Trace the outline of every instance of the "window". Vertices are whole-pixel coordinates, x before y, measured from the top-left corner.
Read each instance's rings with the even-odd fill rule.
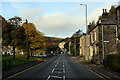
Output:
[[[95,54],[97,54],[97,47],[95,45]]]
[[[120,23],[120,7],[119,10],[118,15],[119,25]]]
[[[93,43],[93,32],[91,32],[91,43]]]
[[[96,32],[95,30],[94,35],[95,38],[94,38],[96,42]]]

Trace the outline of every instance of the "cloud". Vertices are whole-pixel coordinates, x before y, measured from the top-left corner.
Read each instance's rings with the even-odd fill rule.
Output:
[[[70,36],[74,32],[79,29],[84,29],[84,27],[79,25],[83,24],[84,26],[84,20],[82,19],[77,18],[73,15],[69,14],[66,14],[62,12],[56,12],[49,14],[51,13],[47,14],[44,14],[44,8],[42,7],[38,8],[34,8],[21,11],[18,15],[19,16],[20,16],[24,19],[28,19],[29,21],[34,23],[36,26],[36,27],[38,30],[43,32],[44,33],[46,34],[44,35],[52,36],[61,37],[65,37],[69,35]]]
[[[114,4],[111,2],[112,3],[108,2],[110,3],[106,3],[95,9],[92,14],[88,17],[88,22],[92,22],[93,20],[97,21],[100,15],[101,16],[103,12],[103,9],[107,9],[108,13],[110,11],[108,10],[112,7],[110,6]]]
[[[17,15],[22,17],[23,19],[27,19],[31,21],[32,21],[37,18],[40,17],[42,17],[44,10],[44,8],[42,7],[38,7],[40,8],[32,8],[23,10],[18,14]]]
[[[44,15],[41,19],[37,20],[36,18],[35,23],[36,23],[38,27],[37,26],[38,29],[43,31],[44,33],[48,35],[48,34],[52,36],[58,36],[65,37],[65,36],[70,34],[74,32],[72,31],[75,31],[77,27],[78,29],[80,28],[76,25],[79,24],[78,21],[78,20],[75,19],[74,16],[70,15],[66,15],[65,13],[60,12],[56,12],[54,13]],[[80,21],[79,22],[83,21],[82,20]]]
[[[17,15],[20,16],[25,19],[27,19],[31,22],[33,22],[36,26],[36,27],[38,30],[43,32],[47,36],[63,37],[64,38],[68,36],[68,37],[72,36],[73,33],[79,29],[83,30],[85,33],[85,17],[81,16],[81,17],[79,16],[74,15],[76,14],[78,9],[75,9],[79,7],[75,7],[71,8],[75,10],[72,11],[76,10],[76,11],[74,14],[73,12],[69,13],[65,13],[64,11],[62,12],[63,11],[58,12],[58,11],[56,12],[44,14],[45,10],[45,8],[44,7],[40,7],[38,8],[34,8],[26,9],[22,11]],[[95,21],[98,19],[98,15],[99,17],[102,13],[102,9],[105,8],[109,10],[112,4],[113,3],[107,3],[97,8],[93,11],[93,13],[88,16],[88,23],[92,21],[92,20],[96,20]],[[82,10],[81,8],[80,10]]]

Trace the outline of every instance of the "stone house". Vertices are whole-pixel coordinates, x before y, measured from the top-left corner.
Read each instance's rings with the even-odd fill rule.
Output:
[[[81,57],[82,57],[86,58],[84,59],[87,60],[86,51],[86,35],[87,34],[83,33],[80,38],[80,43],[79,47],[80,45],[79,51],[81,52],[79,52]],[[87,53],[89,57],[89,51],[90,53],[89,48],[89,44],[90,44],[89,40],[90,42],[89,37],[91,36],[87,35],[87,41],[88,39],[87,44],[88,44],[87,47],[88,45],[87,49],[88,47],[87,52]],[[88,58],[88,59],[89,59],[90,58]]]
[[[117,39],[118,49],[118,53],[120,53],[120,6],[119,4],[116,8],[116,18],[117,22],[116,20],[117,30]]]
[[[83,33],[80,38],[80,51],[79,49],[80,53],[80,56],[84,57],[86,54],[86,35],[87,34]]]
[[[88,25],[88,31],[87,29],[89,36],[90,34],[90,47],[89,45],[90,52],[90,60],[95,61],[99,61],[104,59],[106,55],[111,54],[117,53],[118,50],[117,49],[116,38],[117,40],[116,31],[116,27],[117,29],[116,22],[115,18],[108,18],[108,14],[106,9],[105,8],[105,12],[103,8],[103,11],[102,18],[100,18],[98,23],[95,27],[91,28],[91,25]]]

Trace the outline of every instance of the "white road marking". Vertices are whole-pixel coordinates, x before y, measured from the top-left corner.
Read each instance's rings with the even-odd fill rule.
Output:
[[[57,64],[57,66],[59,62],[58,60]]]
[[[54,66],[57,67],[57,64]]]
[[[63,68],[63,73],[65,73],[65,70]]]
[[[64,68],[64,65],[63,66]]]
[[[53,73],[55,69],[54,67],[51,73]]]
[[[57,76],[52,76],[51,77],[57,78],[61,78],[63,77]]]
[[[58,68],[55,69],[58,71],[62,71],[64,69]]]
[[[65,76],[63,76],[63,80],[65,80]]]
[[[47,79],[48,80],[49,80],[50,76],[50,74]]]
[[[55,71],[53,72],[56,73],[61,73],[63,72]]]

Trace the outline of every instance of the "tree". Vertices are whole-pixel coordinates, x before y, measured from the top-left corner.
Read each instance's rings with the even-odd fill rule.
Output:
[[[2,36],[3,40],[2,41],[2,45],[7,47],[9,45],[10,41],[9,42],[10,38],[9,40],[10,34],[9,28],[11,27],[8,27],[7,22],[2,16]]]
[[[76,56],[79,55],[79,49],[80,37],[82,34],[82,30],[79,29],[78,31],[73,34],[71,38],[71,42],[74,43],[74,48],[73,46],[74,50],[75,50],[77,51],[73,53],[77,53],[75,54]]]
[[[37,30],[34,24],[32,23],[28,23],[26,26],[25,22],[22,26],[24,27],[25,31],[25,33],[27,33],[26,29],[28,26],[28,38],[29,50],[31,53],[31,57],[32,55],[32,53],[35,52],[44,52],[45,48],[45,39],[43,35],[44,35],[44,34]]]
[[[64,46],[65,50],[66,48],[68,53],[69,49],[69,41],[67,41]]]
[[[68,37],[63,40],[66,42],[64,46],[65,48],[65,50],[66,48],[68,53],[69,49],[69,42],[71,41],[70,38],[68,38]]]
[[[91,25],[93,29],[96,25],[94,19],[91,24]]]
[[[18,29],[19,29],[19,27],[22,27],[20,26],[20,23],[22,20],[21,18],[16,16],[15,17],[11,18],[8,21],[9,26],[15,27],[12,29],[12,31],[11,31],[11,37],[12,37],[11,45],[13,46],[13,51],[14,51],[13,53],[13,58],[15,58],[15,47],[21,43],[19,43],[20,40],[22,42],[21,40],[24,40],[19,38],[19,37],[17,36],[22,35],[21,33],[18,32],[19,30]],[[25,33],[23,32],[23,33]],[[23,35],[24,35],[24,34]]]
[[[18,27],[20,26],[20,22],[22,21],[21,17],[18,17],[16,16],[11,18],[10,17],[9,22],[10,24],[15,26]]]
[[[7,49],[6,49],[11,42],[11,34],[10,33],[11,32],[11,27],[9,27],[7,21],[5,20],[6,19],[1,16],[1,21],[2,21],[2,47],[5,49],[5,53],[7,53]],[[4,46],[4,47],[3,46]],[[6,55],[6,54],[5,55]]]
[[[108,17],[112,18],[115,17],[116,17],[116,12],[115,14],[116,10],[115,12],[115,7],[113,6],[112,5],[110,11],[109,9]]]

